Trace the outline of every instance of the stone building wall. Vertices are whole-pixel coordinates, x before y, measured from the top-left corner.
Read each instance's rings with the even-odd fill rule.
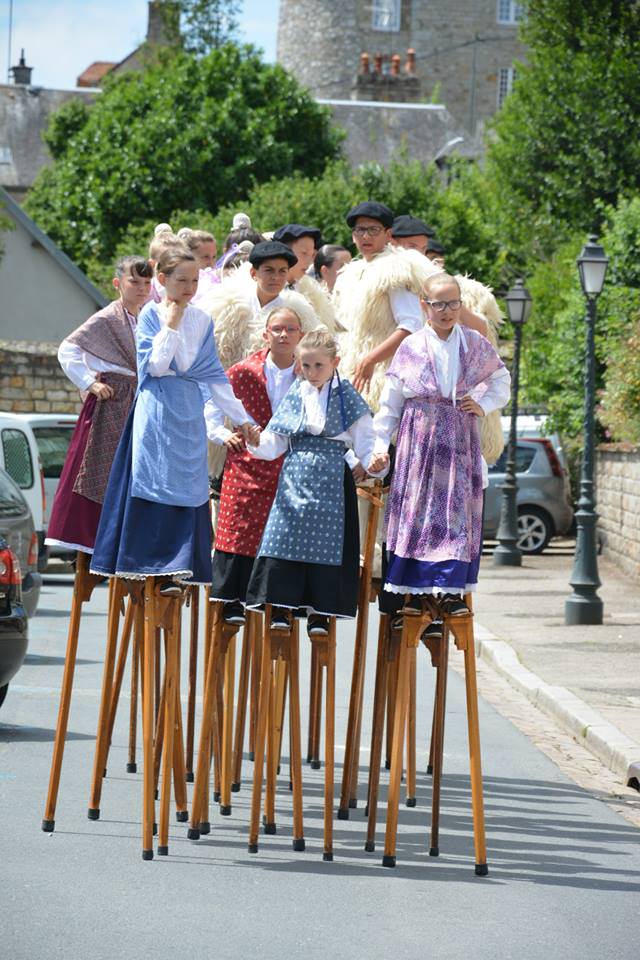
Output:
[[[53,344],[12,341],[0,341],[0,411],[16,413],[79,413],[81,405],[79,390],[64,375],[57,358],[57,346]]]
[[[597,452],[597,477],[596,481],[597,501],[597,511],[599,515],[599,531],[605,557],[613,562],[626,574],[640,581],[640,446],[619,443],[601,445]]]
[[[437,102],[445,105],[457,123],[472,132],[496,111],[500,68],[510,68],[514,59],[524,60],[526,50],[517,37],[517,25],[498,23],[498,0],[402,0],[399,31],[384,31],[372,29],[372,0],[280,0],[278,39],[278,60],[319,98],[338,99],[363,99],[365,94],[357,83],[361,52],[369,53],[372,64],[376,54],[383,55],[385,71],[389,68],[392,55],[399,55],[404,66],[409,47],[416,52],[416,74],[420,82],[414,95],[423,102],[429,102],[437,92]]]

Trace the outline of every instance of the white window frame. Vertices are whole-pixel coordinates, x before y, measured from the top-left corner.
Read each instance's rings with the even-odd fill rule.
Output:
[[[522,18],[523,14],[521,5],[513,0],[497,0],[497,24],[514,26],[518,24]]]
[[[499,69],[497,84],[497,108],[500,109],[506,98],[511,92],[517,76],[516,68],[510,67],[504,67]]]
[[[401,0],[372,0],[372,5],[371,25],[373,30],[384,32],[399,32],[401,28]]]

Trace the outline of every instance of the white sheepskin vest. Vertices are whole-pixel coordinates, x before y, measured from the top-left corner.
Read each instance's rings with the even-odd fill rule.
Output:
[[[341,337],[341,355],[340,372],[345,378],[352,379],[358,362],[397,330],[389,299],[390,292],[397,289],[407,289],[420,296],[426,278],[443,271],[427,258],[415,251],[389,246],[369,262],[359,258],[346,264],[339,272],[333,294],[333,301],[338,321],[347,331]],[[376,365],[371,382],[363,395],[373,412],[377,412],[386,372],[392,358]]]

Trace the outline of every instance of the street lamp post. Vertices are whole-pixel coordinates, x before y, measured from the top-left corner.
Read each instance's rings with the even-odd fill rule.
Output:
[[[521,566],[522,555],[517,545],[519,538],[517,516],[517,496],[516,461],[518,400],[520,353],[522,329],[529,316],[532,303],[531,298],[521,279],[517,281],[506,297],[507,309],[515,333],[511,380],[511,415],[505,478],[502,488],[501,514],[497,536],[498,544],[493,555],[493,564],[497,566]]]
[[[587,301],[586,322],[586,342],[584,372],[584,441],[578,507],[576,514],[577,534],[574,563],[570,582],[573,592],[565,602],[565,624],[570,625],[602,624],[603,620],[603,603],[596,592],[601,583],[598,573],[596,537],[597,515],[595,511],[594,474],[594,416],[595,394],[595,339],[596,301],[602,290],[609,260],[595,236],[591,235],[577,260],[581,284]]]

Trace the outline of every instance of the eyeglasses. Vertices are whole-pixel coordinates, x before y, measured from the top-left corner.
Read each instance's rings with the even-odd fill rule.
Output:
[[[384,227],[380,225],[375,225],[371,226],[358,226],[353,229],[353,235],[359,238],[363,238],[367,236],[372,237],[378,236],[384,229]]]
[[[431,307],[437,313],[443,312],[448,308],[455,312],[461,308],[461,300],[457,299],[455,300],[446,301],[436,300],[435,301],[429,300],[421,301]]]
[[[269,333],[278,336],[284,333],[290,335],[301,332],[301,328],[298,326],[279,326],[271,326],[267,328]]]

